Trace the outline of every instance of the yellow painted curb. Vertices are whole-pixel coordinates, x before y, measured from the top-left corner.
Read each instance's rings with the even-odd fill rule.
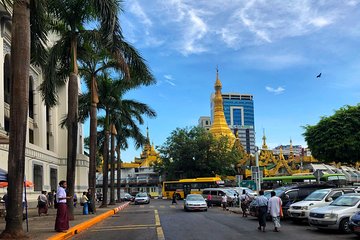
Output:
[[[90,219],[71,228],[64,233],[59,233],[47,239],[50,240],[64,240],[68,239],[76,234],[77,234],[89,228],[95,224],[113,215],[122,210],[129,205],[130,201],[116,208],[110,210],[100,215]]]

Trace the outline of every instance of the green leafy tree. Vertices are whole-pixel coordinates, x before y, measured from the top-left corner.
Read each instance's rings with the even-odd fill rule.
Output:
[[[305,131],[303,134],[308,145],[311,150],[313,156],[320,161],[329,162],[355,163],[355,162],[360,160],[360,103],[356,106],[345,106],[336,111],[332,116],[326,117],[322,117],[320,121],[315,125],[308,125],[304,127]]]
[[[154,165],[155,169],[165,176],[167,180],[171,180],[183,178],[192,178],[199,177],[214,176],[215,174],[223,176],[235,175],[236,173],[235,166],[241,157],[241,153],[234,148],[229,147],[229,141],[227,137],[216,138],[210,133],[203,128],[197,127],[190,128],[178,128],[172,132],[163,145],[158,148],[161,160]]]

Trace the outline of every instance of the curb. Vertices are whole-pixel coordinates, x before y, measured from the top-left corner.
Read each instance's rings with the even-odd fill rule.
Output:
[[[128,203],[123,204],[120,206],[110,210],[100,215],[72,227],[64,233],[59,233],[47,239],[50,240],[65,240],[89,228],[95,224],[102,221],[107,218],[113,215],[122,210],[129,205],[130,202],[126,202]]]

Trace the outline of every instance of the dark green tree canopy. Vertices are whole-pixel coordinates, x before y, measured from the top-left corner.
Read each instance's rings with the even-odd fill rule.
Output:
[[[360,103],[356,106],[346,106],[341,108],[334,113],[334,115],[327,117],[322,117],[318,124],[312,126],[308,125],[304,127],[305,131],[303,134],[311,151],[313,156],[320,161],[329,162],[355,163],[355,162],[360,160]]]
[[[229,147],[228,139],[225,137],[218,139],[201,127],[193,127],[174,130],[163,145],[158,148],[162,161],[155,164],[155,169],[166,176],[166,180],[173,180],[183,178],[190,178],[214,176],[216,174],[224,176],[228,175],[228,176],[236,174],[235,166],[241,157],[241,154],[235,149]]]

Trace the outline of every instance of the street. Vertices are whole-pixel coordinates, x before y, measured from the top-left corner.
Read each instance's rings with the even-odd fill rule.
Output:
[[[228,211],[224,211],[219,207],[212,207],[206,212],[185,212],[183,209],[183,201],[178,201],[178,205],[171,205],[171,201],[167,200],[152,200],[150,204],[146,205],[131,205],[123,211],[107,219],[73,238],[78,239],[97,240],[101,239],[146,240],[179,240],[190,239],[194,240],[231,239],[251,238],[254,239],[281,239],[294,240],[315,239],[319,240],[340,239],[357,239],[357,236],[352,234],[347,235],[328,230],[321,231],[310,227],[305,224],[295,224],[288,220],[282,221],[282,227],[279,233],[273,232],[273,227],[272,222],[268,222],[266,233],[257,231],[257,221],[254,217],[243,218],[241,214],[232,213]]]

